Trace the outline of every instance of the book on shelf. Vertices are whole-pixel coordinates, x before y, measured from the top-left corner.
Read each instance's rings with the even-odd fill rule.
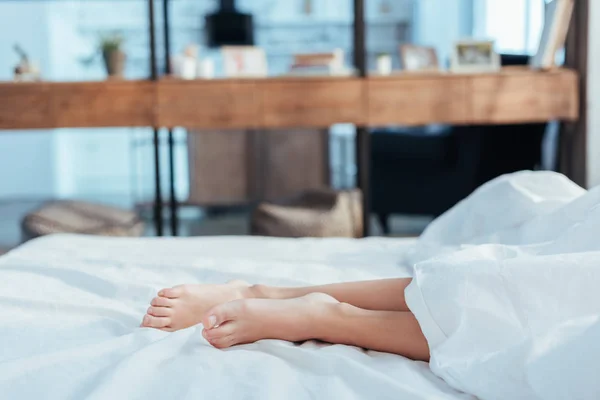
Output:
[[[349,76],[353,74],[353,70],[345,65],[343,50],[338,49],[332,52],[299,54],[295,54],[293,63],[290,68],[288,75],[297,76]]]
[[[290,76],[353,76],[355,73],[354,69],[346,67],[340,68],[333,68],[326,66],[302,66],[298,67],[293,67],[288,71],[287,75]]]

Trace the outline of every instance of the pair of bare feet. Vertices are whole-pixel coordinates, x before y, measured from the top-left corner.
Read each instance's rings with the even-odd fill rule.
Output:
[[[263,298],[259,290],[242,281],[233,281],[223,285],[183,285],[159,291],[158,296],[153,299],[142,322],[142,327],[153,328],[171,332],[190,327],[202,323],[204,327],[202,334],[209,343],[218,348],[225,348],[240,344],[250,343],[264,339],[278,339],[292,341],[300,341],[319,338],[315,336],[315,327],[325,315],[328,304],[339,303],[333,297],[320,293],[315,293],[294,299],[278,300]]]

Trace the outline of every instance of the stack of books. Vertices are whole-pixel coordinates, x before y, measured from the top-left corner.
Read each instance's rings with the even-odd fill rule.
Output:
[[[348,76],[352,75],[353,71],[345,65],[343,50],[336,50],[332,52],[322,53],[298,54],[294,55],[294,61],[289,71],[289,75],[296,76]]]

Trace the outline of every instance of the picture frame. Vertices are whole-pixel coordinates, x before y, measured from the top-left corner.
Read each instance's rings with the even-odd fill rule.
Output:
[[[537,69],[547,70],[556,66],[556,54],[565,44],[570,22],[573,14],[575,0],[553,0],[545,5],[545,14],[544,25],[537,53],[530,59],[530,68]]]
[[[492,40],[463,40],[455,43],[452,54],[451,71],[454,73],[487,73],[498,72],[501,67],[500,56],[495,50],[495,42]]]
[[[224,71],[226,77],[231,78],[262,78],[268,76],[268,65],[265,50],[255,46],[223,46],[221,52],[223,57]]]
[[[439,59],[438,58],[437,51],[434,47],[420,46],[406,44],[401,46],[400,47],[401,63],[403,71],[412,72],[435,72],[440,71]]]

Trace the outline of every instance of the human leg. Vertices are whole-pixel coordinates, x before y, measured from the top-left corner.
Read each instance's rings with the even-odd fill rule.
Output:
[[[282,300],[260,299],[242,299],[219,305],[210,310],[203,318],[204,327],[203,336],[217,348],[225,348],[240,344],[249,343],[264,339],[278,339],[292,341],[301,341],[315,339],[335,344],[346,344],[373,350],[398,354],[417,360],[429,361],[429,351],[427,342],[413,314],[407,311],[383,311],[367,310],[345,303],[340,303],[331,296],[321,293],[312,293],[302,297]]]
[[[240,299],[291,299],[305,296],[311,293],[325,293],[340,302],[349,304],[367,310],[390,311],[408,311],[404,297],[404,289],[411,282],[411,278],[401,278],[356,282],[339,283],[326,285],[302,287],[278,287],[262,285],[250,285],[241,281],[234,281],[224,285],[183,285],[161,290],[157,297],[153,299],[142,324],[143,327],[150,327],[172,331],[186,328],[200,323],[203,316],[208,310],[217,305]]]

